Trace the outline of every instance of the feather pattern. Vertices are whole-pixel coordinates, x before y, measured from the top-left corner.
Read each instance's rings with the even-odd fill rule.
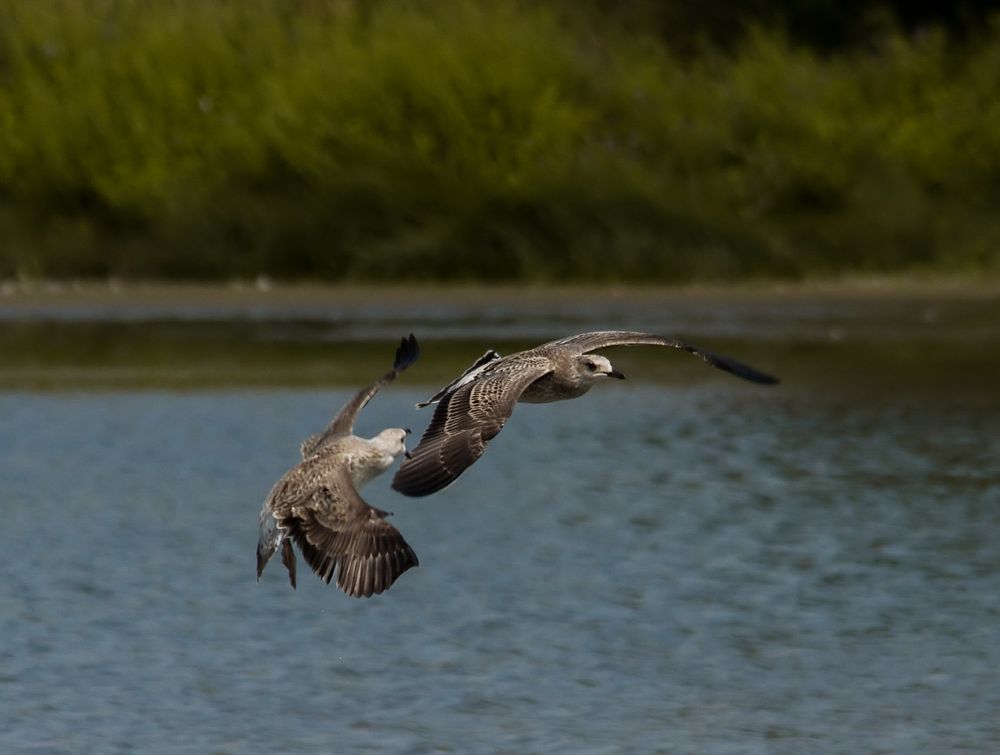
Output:
[[[349,475],[343,472],[329,484],[318,488],[304,505],[293,506],[278,518],[279,526],[298,547],[305,561],[318,576],[329,584],[336,575],[336,585],[351,597],[369,597],[387,590],[399,576],[419,563],[415,553],[396,528],[384,520],[388,514],[367,504],[355,490]]]
[[[424,495],[437,491],[451,483],[466,469],[482,456],[488,443],[501,431],[525,387],[552,370],[546,359],[538,359],[519,364],[515,370],[499,361],[486,366],[473,381],[464,383],[443,397],[437,405],[429,425],[416,448],[400,468],[393,480],[393,488],[409,495]]]
[[[352,435],[355,417],[379,390],[419,357],[419,346],[412,335],[401,340],[392,369],[347,402],[324,432],[303,444],[303,459],[276,483],[261,508],[257,552],[257,580],[279,545],[292,588],[296,587],[295,543],[309,567],[327,583],[334,579],[343,592],[355,597],[368,597],[388,589],[402,573],[419,564],[415,553],[396,528],[384,520],[389,514],[366,503],[357,489],[389,467],[398,455],[405,453],[404,439],[409,430],[391,427],[370,440]]]
[[[450,484],[483,455],[488,442],[501,431],[518,401],[540,403],[575,398],[587,392],[600,378],[625,376],[611,368],[610,363],[602,357],[583,356],[602,348],[624,345],[653,345],[682,350],[717,368],[749,381],[765,385],[777,383],[778,379],[738,361],[674,339],[654,334],[632,331],[593,331],[562,338],[528,350],[502,357],[489,350],[458,378],[418,407],[437,402],[431,421],[417,446],[396,473],[391,487],[409,496],[429,495]]]

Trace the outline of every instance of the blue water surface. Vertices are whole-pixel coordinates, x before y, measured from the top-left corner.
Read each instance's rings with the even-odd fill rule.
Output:
[[[271,484],[295,461],[299,441],[323,426],[351,391],[239,390],[0,394],[0,480],[4,523],[0,538],[0,751],[7,753],[279,753],[283,752],[490,753],[927,753],[1000,751],[1000,402],[954,396],[851,396],[786,387],[770,391],[724,379],[678,387],[615,382],[571,403],[520,407],[483,459],[454,485],[430,499],[407,499],[389,490],[389,474],[364,489],[369,502],[387,509],[422,561],[382,596],[356,601],[317,580],[300,561],[299,590],[292,591],[277,559],[257,585],[254,575],[257,512]],[[419,432],[430,415],[412,410],[424,393],[399,384],[379,395],[361,415],[360,434],[405,424]]]

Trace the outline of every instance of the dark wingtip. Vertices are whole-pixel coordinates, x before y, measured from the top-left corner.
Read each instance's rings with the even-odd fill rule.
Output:
[[[415,337],[412,333],[407,337],[401,338],[399,346],[396,351],[395,361],[393,367],[397,371],[402,371],[414,363],[420,357],[420,345]]]
[[[406,461],[403,466],[398,470],[391,483],[391,488],[401,494],[411,497],[424,497],[440,491],[454,481],[449,479],[428,481],[409,479],[408,470],[404,470]]]
[[[733,373],[742,378],[761,385],[775,385],[781,382],[779,378],[775,376],[755,370],[744,365],[740,365],[741,369],[738,371],[733,370]]]
[[[293,548],[290,540],[286,536],[282,541],[282,564],[287,568],[290,583],[293,590],[296,589],[296,561]]]
[[[728,372],[742,379],[762,385],[774,385],[780,383],[779,378],[757,370],[743,363],[731,358],[717,355],[708,355],[706,352],[707,360],[714,366]]]

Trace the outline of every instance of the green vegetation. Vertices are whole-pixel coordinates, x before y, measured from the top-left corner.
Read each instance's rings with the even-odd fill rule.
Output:
[[[357,4],[340,0],[0,0],[0,277],[100,276],[198,278],[273,276],[281,278],[581,281],[673,281],[917,271],[997,274],[1000,262],[1000,22],[962,40],[931,28],[914,35],[885,30],[873,44],[821,54],[789,40],[782,32],[757,28],[724,49],[704,45],[694,55],[620,18],[553,4],[450,0]]]

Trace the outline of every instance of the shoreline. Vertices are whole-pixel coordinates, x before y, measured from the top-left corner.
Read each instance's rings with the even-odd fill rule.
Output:
[[[993,393],[1000,370],[1000,281],[871,278],[790,284],[769,282],[667,287],[583,286],[395,286],[250,283],[205,284],[125,283],[37,283],[9,285],[0,290],[0,388],[154,388],[354,385],[370,378],[373,365],[381,366],[387,346],[411,331],[419,337],[428,357],[411,380],[437,387],[462,370],[487,347],[507,353],[576,332],[615,329],[655,332],[737,357],[782,376],[789,386],[824,385],[833,390],[883,385],[899,391],[909,385]],[[682,360],[663,368],[658,354],[636,349],[615,357],[638,380],[700,381],[717,378]]]
[[[594,284],[505,284],[365,283],[281,282],[272,280],[213,282],[47,280],[35,281],[0,280],[0,318],[76,307],[81,315],[92,306],[98,309],[91,313],[109,315],[151,305],[161,309],[211,306],[219,311],[232,308],[236,316],[241,306],[256,305],[264,309],[257,314],[286,310],[293,315],[335,303],[340,308],[369,306],[375,298],[385,305],[441,303],[442,297],[452,304],[542,303],[563,303],[598,295],[604,301],[628,300],[640,302],[668,297],[673,301],[726,300],[737,302],[849,299],[912,300],[947,298],[959,300],[996,300],[1000,307],[1000,278],[893,276],[852,277],[793,281],[753,280],[729,283],[689,283],[672,285]]]

